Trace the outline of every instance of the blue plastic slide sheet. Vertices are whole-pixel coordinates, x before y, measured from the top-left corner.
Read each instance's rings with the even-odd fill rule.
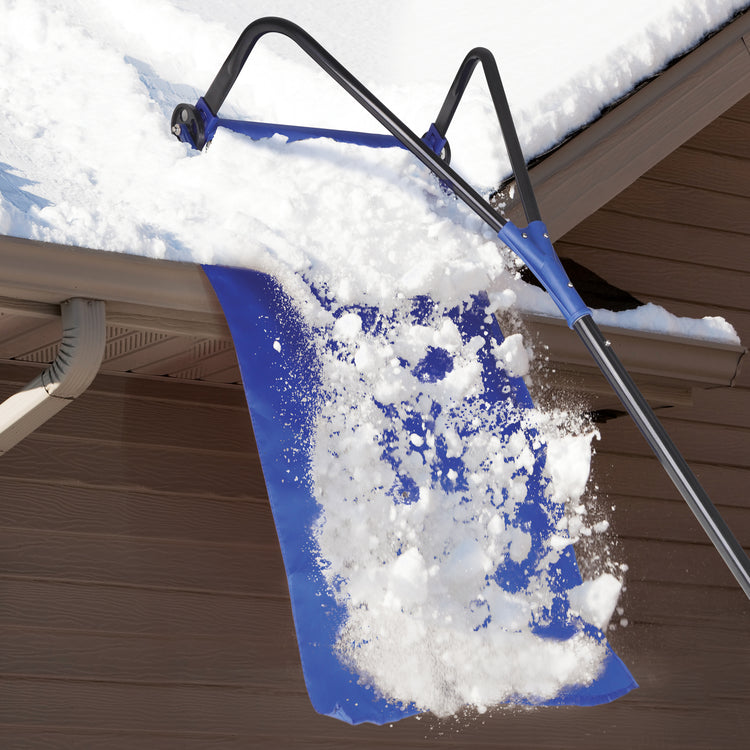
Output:
[[[304,324],[292,301],[272,276],[250,270],[213,266],[204,267],[220,301],[234,340],[272,511],[284,560],[304,676],[312,704],[317,712],[354,724],[365,722],[384,724],[418,713],[415,707],[382,699],[338,658],[334,645],[346,614],[330,590],[321,571],[312,530],[320,510],[312,492],[310,482],[314,411],[321,386],[314,335]],[[532,553],[523,564],[509,563],[496,573],[498,583],[508,591],[517,591],[527,584],[532,566],[548,552],[543,546],[559,513],[550,509],[539,486],[542,481],[543,455],[538,455],[533,475],[528,479],[529,497],[518,510],[519,523],[532,530]],[[637,686],[625,666],[608,646],[604,669],[592,685],[572,687],[546,704],[565,705],[593,705],[611,701]],[[603,641],[602,633],[569,615],[566,591],[582,582],[572,548],[568,546],[556,564],[555,578],[560,594],[538,634],[555,639],[566,639],[585,627]],[[523,408],[532,404],[522,379],[508,377],[488,351],[484,364],[484,400],[512,400]],[[446,312],[467,341],[487,328],[486,299],[479,298],[463,309]],[[438,348],[416,365],[422,379],[435,382],[450,370],[450,358]],[[447,471],[435,473],[434,482],[444,482],[449,472],[455,477],[462,469],[443,447],[442,461]],[[407,471],[392,461],[401,481],[398,502],[414,488]],[[414,316],[424,315],[430,300],[414,301]],[[384,325],[374,310],[371,315],[360,315],[367,325]],[[493,319],[492,336],[500,343],[502,335]],[[383,445],[384,460],[390,460],[387,441]]]

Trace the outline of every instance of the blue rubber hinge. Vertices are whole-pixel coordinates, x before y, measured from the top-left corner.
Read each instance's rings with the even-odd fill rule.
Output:
[[[427,146],[438,156],[441,156],[446,145],[447,139],[441,135],[435,124],[431,124],[429,129],[422,139]]]
[[[498,234],[499,238],[520,257],[548,292],[565,318],[570,328],[582,317],[591,313],[570,281],[551,243],[545,224],[541,221],[533,221],[524,229],[520,229],[511,222],[507,222]]]

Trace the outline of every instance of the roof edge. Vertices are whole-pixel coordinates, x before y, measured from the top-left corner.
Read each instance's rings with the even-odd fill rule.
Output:
[[[557,239],[605,204],[669,154],[750,92],[750,12],[745,12],[665,70],[534,166],[530,173],[545,222],[553,239]]]
[[[198,264],[149,258],[134,255],[81,248],[0,235],[0,255],[3,271],[0,281],[0,308],[46,317],[59,314],[58,304],[73,297],[103,300],[107,302],[107,319],[110,324],[177,334],[229,338],[229,332],[221,307],[206,276]]]
[[[731,386],[747,350],[740,344],[696,339],[668,334],[653,333],[603,325],[601,331],[612,342],[619,357],[652,407],[656,408],[678,405],[693,405],[693,390],[706,388]],[[549,381],[564,390],[585,394],[592,408],[624,412],[617,397],[579,338],[571,335],[564,320],[536,314],[520,313],[527,330],[545,347],[545,373]]]

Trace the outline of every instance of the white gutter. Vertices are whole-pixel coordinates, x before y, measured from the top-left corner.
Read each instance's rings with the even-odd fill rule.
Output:
[[[54,362],[20,391],[0,403],[0,456],[34,431],[86,390],[98,372],[103,358],[106,338],[105,305],[103,301],[78,298],[73,298],[61,304],[63,334],[58,354]]]

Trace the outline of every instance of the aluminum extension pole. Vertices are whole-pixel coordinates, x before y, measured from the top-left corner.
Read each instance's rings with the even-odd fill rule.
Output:
[[[663,467],[746,594],[750,599],[750,560],[715,507],[651,408],[590,315],[584,315],[572,325],[634,421]]]

